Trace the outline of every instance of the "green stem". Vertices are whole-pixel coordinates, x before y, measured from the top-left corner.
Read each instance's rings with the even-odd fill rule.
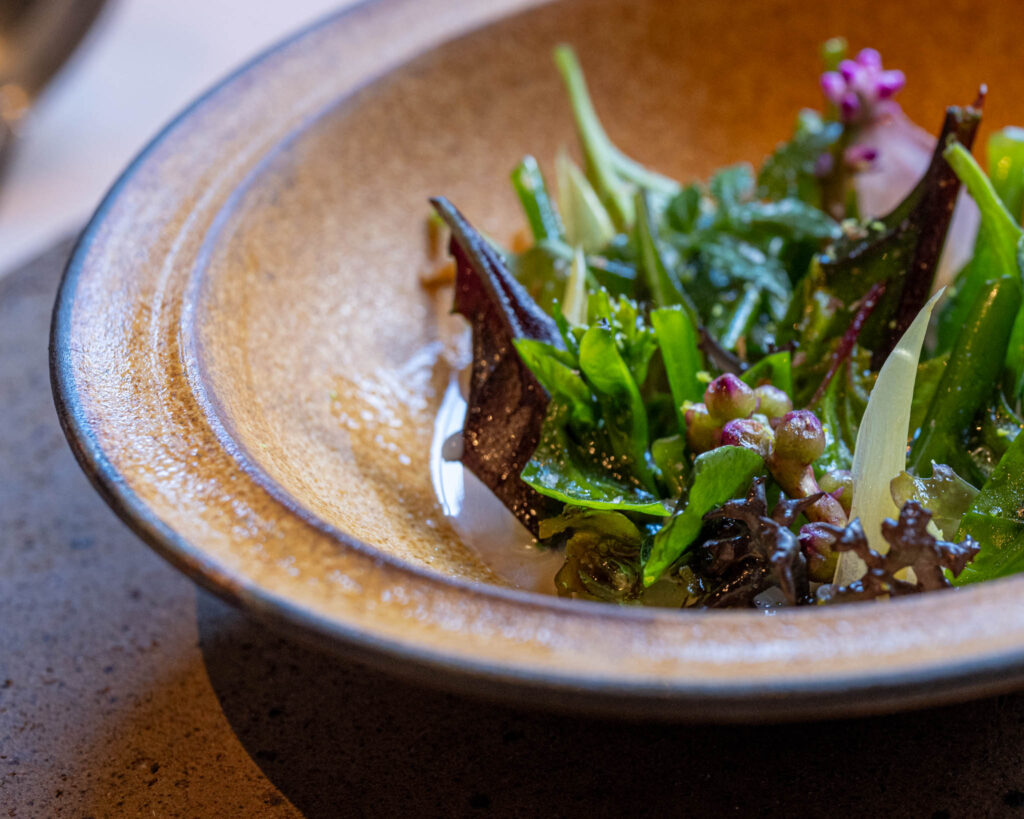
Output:
[[[564,237],[564,230],[557,211],[547,189],[546,184],[536,159],[527,154],[512,171],[511,181],[525,213],[534,241],[549,239],[560,239]]]

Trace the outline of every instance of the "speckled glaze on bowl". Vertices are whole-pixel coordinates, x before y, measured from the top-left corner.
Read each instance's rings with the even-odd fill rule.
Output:
[[[507,588],[451,533],[433,497],[427,465],[432,419],[444,379],[434,312],[417,279],[424,253],[422,229],[428,195],[444,193],[487,231],[506,236],[521,224],[506,173],[526,150],[547,159],[573,134],[549,50],[562,39],[576,44],[610,133],[627,151],[680,177],[702,175],[722,163],[761,156],[787,134],[796,108],[816,102],[816,47],[825,37],[844,32],[855,45],[874,44],[911,78],[905,105],[918,122],[937,128],[945,103],[971,101],[979,80],[991,83],[988,124],[1024,119],[1017,35],[1003,18],[1010,5],[914,0],[899,3],[712,0],[691,3],[602,0],[539,5],[521,0],[387,0],[362,4],[284,43],[225,81],[169,126],[128,169],[95,215],[70,262],[55,308],[51,363],[58,411],[78,459],[110,504],[147,542],[196,580],[257,615],[401,673],[455,688],[555,707],[664,718],[760,720],[877,712],[1010,689],[1024,680],[1024,578],[893,603],[762,614],[641,610],[559,600]]]

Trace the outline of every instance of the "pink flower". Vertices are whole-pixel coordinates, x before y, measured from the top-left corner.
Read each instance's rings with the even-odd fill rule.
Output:
[[[904,87],[905,77],[902,71],[883,69],[880,54],[874,49],[866,48],[861,51],[854,60],[846,59],[839,63],[838,70],[824,72],[819,79],[824,96],[838,109],[841,121],[848,124],[865,124],[892,113],[894,104],[883,104]]]

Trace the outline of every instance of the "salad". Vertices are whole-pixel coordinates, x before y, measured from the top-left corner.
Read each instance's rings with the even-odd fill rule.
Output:
[[[530,155],[511,174],[530,234],[513,253],[480,234],[448,200],[431,200],[447,231],[454,264],[454,309],[472,330],[472,359],[463,432],[445,450],[480,479],[544,547],[564,556],[553,582],[559,595],[620,603],[681,607],[772,607],[886,598],[1002,577],[1024,569],[1024,310],[1022,306],[1024,171],[1024,131],[1010,127],[987,137],[987,174],[972,156],[986,90],[971,105],[947,108],[936,139],[908,120],[895,98],[906,80],[870,48],[848,57],[846,42],[836,38],[823,46],[823,111],[799,111],[792,135],[755,168],[746,164],[724,167],[705,182],[680,183],[639,164],[612,144],[595,113],[577,57],[564,45],[554,55],[568,93],[580,140],[582,168],[563,152],[554,161],[554,188]]]

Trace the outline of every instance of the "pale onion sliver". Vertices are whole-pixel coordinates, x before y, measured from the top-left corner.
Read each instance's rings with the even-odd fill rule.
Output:
[[[885,555],[889,547],[881,533],[881,523],[886,518],[898,518],[899,511],[892,497],[890,486],[892,479],[905,469],[912,397],[920,354],[933,308],[944,291],[940,290],[923,307],[884,363],[873,388],[858,431],[853,460],[853,495],[850,519],[859,518],[871,549]],[[839,556],[834,583],[846,585],[860,578],[866,570],[864,562],[852,552],[844,552]]]

